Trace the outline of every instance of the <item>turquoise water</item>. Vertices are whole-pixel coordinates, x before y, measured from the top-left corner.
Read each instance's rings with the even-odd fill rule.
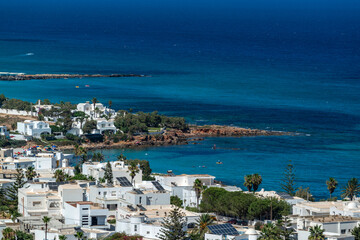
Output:
[[[75,103],[90,100],[94,97],[105,103],[111,99],[116,110],[132,108],[136,111],[150,111],[157,110],[164,114],[183,116],[191,123],[204,124],[214,123],[303,133],[298,137],[208,138],[196,145],[157,147],[138,150],[125,150],[125,155],[131,158],[149,159],[154,172],[163,172],[170,169],[177,173],[208,173],[229,184],[242,185],[244,175],[258,172],[264,177],[262,188],[279,190],[281,175],[288,160],[292,160],[295,166],[298,186],[309,187],[318,199],[328,196],[325,182],[328,177],[336,177],[342,187],[350,177],[359,177],[360,163],[360,113],[359,80],[360,58],[360,30],[359,4],[353,1],[346,1],[339,5],[333,1],[324,2],[296,1],[291,4],[280,1],[271,6],[264,1],[258,5],[241,1],[208,2],[204,5],[181,1],[167,3],[163,1],[126,3],[109,0],[100,4],[90,0],[77,11],[83,1],[75,3],[65,0],[60,3],[37,0],[31,3],[17,0],[0,4],[0,72],[50,73],[137,73],[152,76],[144,78],[111,78],[21,81],[17,82],[0,82],[0,91],[8,96],[34,101],[47,98],[53,101],[67,100]],[[104,154],[110,159],[115,159],[123,150],[103,150]],[[215,152],[211,147],[215,144],[219,147]],[[219,159],[224,165],[215,165]]]

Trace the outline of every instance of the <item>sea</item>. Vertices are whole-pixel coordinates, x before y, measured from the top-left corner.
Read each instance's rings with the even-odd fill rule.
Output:
[[[142,78],[96,78],[40,80],[0,82],[0,92],[11,98],[17,98],[34,102],[40,99],[49,99],[53,102],[68,101],[75,103],[89,101],[94,97],[106,104],[110,99],[113,103],[113,108],[145,112],[158,111],[162,114],[185,117],[189,123],[201,125],[218,124],[299,133],[294,136],[227,137],[207,138],[197,144],[129,149],[100,150],[108,160],[114,160],[122,153],[129,158],[149,160],[153,172],[165,172],[170,169],[176,174],[210,174],[226,184],[243,187],[244,175],[258,173],[264,178],[260,188],[280,191],[285,166],[291,161],[295,169],[296,187],[308,187],[317,200],[328,198],[326,180],[330,177],[337,178],[339,185],[334,194],[339,197],[342,189],[351,177],[360,177],[360,17],[360,3],[356,1],[265,0],[249,1],[242,0],[206,1],[173,0],[134,1],[96,0],[61,1],[49,0],[14,0],[0,2],[0,72],[43,73],[84,73],[100,74],[123,73],[143,74],[147,76]]]

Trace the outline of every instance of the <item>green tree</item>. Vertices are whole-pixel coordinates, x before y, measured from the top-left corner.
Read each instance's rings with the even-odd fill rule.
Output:
[[[285,170],[281,185],[282,189],[287,193],[292,196],[294,196],[294,195],[295,187],[294,189],[295,183],[295,176],[293,163],[292,165],[290,161]]]
[[[14,240],[16,239],[16,235],[14,230],[8,227],[6,227],[6,228],[2,230],[2,234],[3,236],[2,240]]]
[[[216,219],[215,217],[210,215],[206,213],[201,215],[200,216],[196,221],[195,229],[194,230],[195,234],[198,234],[202,240],[205,236],[205,233],[207,233],[209,229],[208,230],[208,226],[213,224]]]
[[[305,188],[303,188],[300,186],[296,192],[295,195],[297,197],[299,197],[309,201],[313,201],[315,200],[313,196],[310,191],[309,187]]]
[[[83,163],[87,160],[88,156],[86,149],[82,147],[77,144],[76,143],[74,150],[75,156],[80,156],[81,162],[82,163]]]
[[[32,234],[29,234],[25,232],[18,230],[17,229],[15,233],[16,235],[16,239],[19,240],[33,240],[34,238]]]
[[[47,216],[44,216],[42,219],[43,223],[45,223],[45,240],[49,239],[47,238],[48,226],[49,221],[50,223],[51,218]]]
[[[109,184],[113,184],[113,173],[111,163],[108,161],[105,168],[104,177],[107,181]]]
[[[139,169],[135,162],[131,162],[129,166],[128,167],[128,171],[131,173],[129,174],[131,178],[131,182],[134,186],[134,179],[137,173],[139,173]]]
[[[26,178],[29,180],[33,180],[34,176],[35,178],[37,174],[33,166],[32,166],[28,167],[28,168],[25,173]]]
[[[59,238],[59,240],[66,240],[68,238],[64,235],[60,235]]]
[[[24,180],[25,176],[22,169],[18,168],[17,167],[15,177],[15,181],[11,186],[6,189],[6,194],[8,201],[9,205],[14,206],[12,207],[17,208],[18,204],[18,189],[23,187],[26,182]]]
[[[184,240],[186,235],[186,233],[183,229],[186,224],[186,220],[185,216],[181,211],[179,208],[175,207],[168,215],[163,221],[161,224],[162,228],[160,229],[160,233],[157,237],[162,240]]]
[[[206,188],[205,184],[204,186],[203,184],[199,179],[195,179],[193,186],[193,188],[195,191],[196,196],[197,200],[197,208],[199,208],[199,203],[202,193]]]
[[[257,174],[253,174],[251,177],[251,180],[254,193],[256,190],[257,192],[257,190],[259,186],[262,182],[262,178],[261,175],[260,175],[256,173]]]
[[[309,230],[310,234],[308,238],[310,240],[325,240],[324,231],[325,230],[320,227],[322,226],[316,225],[309,228]]]
[[[83,240],[84,239],[84,235],[83,232],[79,231],[77,231],[76,234],[73,235],[79,240]]]
[[[53,178],[57,179],[56,180],[56,182],[64,182],[65,180],[65,175],[63,171],[64,170],[58,169],[54,172],[54,174]]]
[[[201,211],[206,212],[214,212],[219,213],[219,210],[221,209],[218,208],[219,204],[219,199],[223,196],[224,196],[228,193],[225,189],[216,187],[210,187],[205,190],[202,195],[202,200],[200,206]]]
[[[351,233],[355,238],[355,240],[360,240],[360,226],[357,226],[353,228],[351,232]]]
[[[250,192],[252,191],[253,185],[252,179],[252,175],[246,175],[244,178],[244,185],[248,190]]]
[[[170,204],[177,206],[175,207],[183,208],[183,203],[181,199],[177,196],[171,196],[170,199]]]
[[[343,192],[342,197],[344,198],[349,197],[352,202],[355,196],[356,197],[360,192],[360,185],[357,178],[351,178],[348,182],[344,189],[341,191]]]
[[[279,228],[274,224],[272,223],[266,223],[261,230],[260,235],[258,239],[261,240],[282,240]]]
[[[86,124],[84,124],[82,129],[84,133],[90,134],[93,131],[91,130],[97,129],[97,122],[94,120],[89,120],[84,123]]]
[[[326,181],[327,187],[329,191],[330,195],[330,200],[332,197],[332,195],[336,188],[338,184],[337,180],[334,178],[330,177],[328,181]]]

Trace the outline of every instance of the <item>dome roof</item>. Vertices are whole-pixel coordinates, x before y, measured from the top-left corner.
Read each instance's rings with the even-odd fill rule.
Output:
[[[247,235],[257,235],[257,233],[255,229],[251,228],[250,228],[244,233]]]

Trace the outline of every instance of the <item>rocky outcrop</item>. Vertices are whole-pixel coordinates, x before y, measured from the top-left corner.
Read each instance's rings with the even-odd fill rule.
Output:
[[[124,77],[145,77],[145,75],[135,74],[109,74],[105,75],[101,74],[19,74],[15,75],[0,75],[0,81],[20,81],[25,80],[46,79],[57,79],[76,78],[99,78]]]

